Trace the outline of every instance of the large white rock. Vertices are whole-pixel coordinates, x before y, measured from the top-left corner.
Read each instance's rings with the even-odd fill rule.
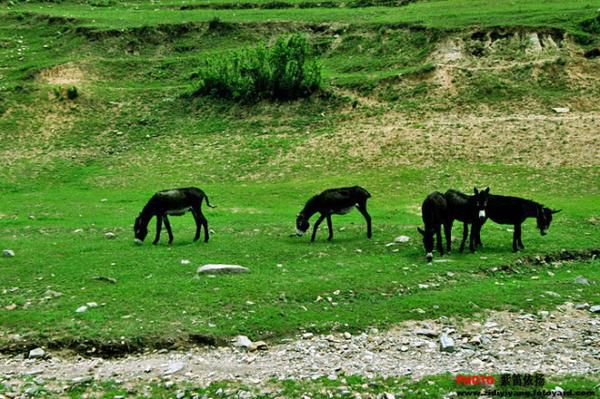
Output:
[[[247,273],[251,270],[245,267],[237,265],[215,264],[208,264],[201,266],[197,269],[197,273],[202,274],[215,274],[236,273]]]

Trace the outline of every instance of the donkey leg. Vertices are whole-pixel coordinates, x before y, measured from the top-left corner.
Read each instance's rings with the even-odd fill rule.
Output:
[[[366,206],[366,201],[364,204],[360,204],[358,207],[359,212],[362,214],[365,219],[367,223],[367,237],[370,238],[372,237],[372,221],[371,217],[368,212]]]
[[[459,250],[462,253],[464,250],[466,240],[468,236],[469,230],[468,225],[467,223],[463,223],[463,234],[461,244]]]
[[[522,242],[522,226],[520,225],[518,225],[518,226],[517,245],[519,249],[524,249],[524,246]]]
[[[204,242],[208,242],[209,240],[209,234],[208,223],[206,218],[200,210],[199,214],[200,222],[201,222],[204,229]]]
[[[513,252],[517,252],[518,250],[518,239],[520,235],[521,226],[520,224],[516,224],[514,225],[513,240],[512,244],[513,250]]]
[[[193,240],[194,242],[198,240],[200,236],[201,226],[202,228],[201,219],[199,215],[199,210],[197,209],[192,209],[192,214],[194,218],[196,225],[196,232]]]
[[[315,239],[317,230],[322,221],[325,219],[325,215],[320,215],[320,216],[315,223],[314,227],[313,228],[313,232],[311,237],[311,241],[314,241]]]
[[[329,233],[328,240],[329,241],[331,241],[333,237],[333,231],[331,215],[327,215],[327,224]]]
[[[445,223],[444,224],[444,228],[446,243],[446,249],[447,253],[451,253],[451,245],[452,227],[453,221],[449,221]]]
[[[441,225],[437,225],[436,228],[436,233],[437,249],[439,254],[442,255],[444,254],[443,246],[442,241],[441,229]]]
[[[475,221],[471,227],[471,231],[469,237],[469,248],[471,253],[475,252],[478,230],[478,226],[476,222]]]
[[[169,244],[172,244],[173,240],[173,236],[171,227],[170,222],[166,214],[163,219],[164,224],[166,228],[169,238]]]
[[[162,223],[163,219],[162,215],[156,215],[157,222],[156,229],[156,235],[154,240],[153,243],[155,245],[159,242],[161,229],[162,227]]]

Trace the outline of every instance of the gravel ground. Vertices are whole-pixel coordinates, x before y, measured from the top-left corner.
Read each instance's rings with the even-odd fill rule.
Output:
[[[88,358],[46,353],[44,358],[30,359],[25,356],[0,357],[1,382],[18,388],[26,379],[46,383],[52,381],[58,386],[65,386],[83,381],[112,379],[124,382],[185,381],[200,385],[227,379],[254,384],[273,378],[284,379],[314,378],[322,376],[333,378],[340,373],[382,377],[408,375],[418,379],[424,376],[445,373],[530,373],[583,375],[600,372],[600,319],[586,307],[578,309],[572,304],[566,303],[549,312],[542,311],[535,315],[500,312],[490,313],[484,322],[456,321],[446,319],[405,322],[386,332],[380,332],[375,329],[358,335],[339,333],[328,335],[313,335],[309,333],[269,347],[265,350],[252,351],[237,347],[197,348],[182,352],[167,352],[161,351],[112,359]],[[448,352],[440,350],[440,337],[443,333],[452,338],[454,346]]]

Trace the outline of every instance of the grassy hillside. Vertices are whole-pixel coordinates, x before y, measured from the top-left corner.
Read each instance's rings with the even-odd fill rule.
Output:
[[[358,330],[414,318],[479,315],[488,308],[531,311],[566,301],[598,303],[596,287],[574,285],[575,275],[599,280],[598,261],[589,255],[600,239],[598,114],[600,62],[582,55],[598,44],[597,7],[588,1],[414,1],[400,7],[357,7],[345,2],[279,9],[255,7],[236,9],[224,2],[2,2],[0,21],[0,244],[15,251],[15,258],[0,258],[0,350],[43,344],[109,352],[198,341],[213,342],[244,332],[253,338],[278,338],[302,331]],[[235,103],[208,97],[189,98],[194,73],[211,57],[276,39],[293,31],[307,35],[324,73],[325,90],[309,98],[290,102]],[[455,188],[467,191],[490,185],[492,192],[524,196],[562,210],[545,238],[540,236],[532,219],[524,223],[524,253],[510,253],[511,227],[487,224],[483,232],[484,249],[475,254],[452,254],[439,263],[425,264],[419,233],[421,200],[431,191]],[[201,186],[219,208],[205,210],[213,233],[210,243],[192,243],[192,217],[172,218],[175,244],[133,246],[132,221],[150,196],[161,188]],[[374,238],[367,241],[364,223],[358,213],[334,218],[335,239],[325,242],[326,226],[322,226],[317,243],[291,237],[295,215],[310,196],[330,187],[361,184],[374,195],[368,204],[374,220]],[[246,276],[194,277],[196,266],[206,263],[238,263],[253,271]],[[556,256],[545,263],[534,258],[564,251],[578,254],[573,262]],[[100,305],[80,315],[74,310],[89,301]],[[410,243],[387,246],[399,234],[410,236]],[[114,277],[116,284],[95,280],[95,276]],[[552,107],[570,107],[569,113],[556,114]],[[523,256],[527,265],[510,269]],[[78,92],[76,98],[68,99],[67,89]],[[117,234],[114,240],[105,239],[106,231]]]

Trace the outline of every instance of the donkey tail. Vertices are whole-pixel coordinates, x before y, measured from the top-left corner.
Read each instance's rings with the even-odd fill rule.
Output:
[[[214,206],[209,203],[209,199],[207,195],[206,194],[204,195],[205,201],[208,207],[212,208],[216,208],[216,206]]]

